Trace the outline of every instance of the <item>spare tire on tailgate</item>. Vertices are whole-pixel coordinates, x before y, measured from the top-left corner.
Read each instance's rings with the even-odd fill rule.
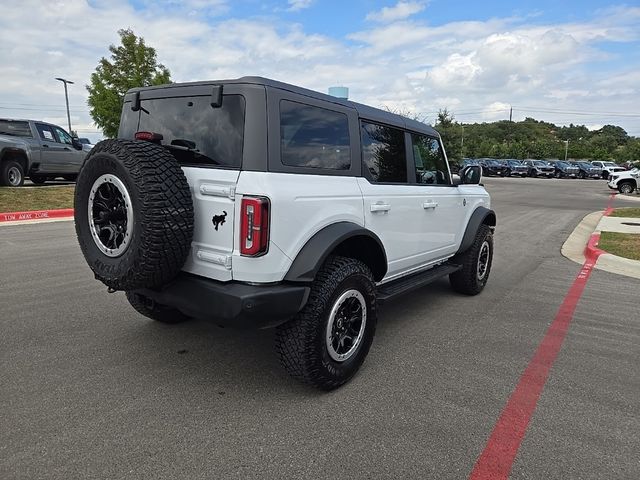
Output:
[[[96,278],[114,290],[129,290],[158,287],[170,281],[181,269],[190,251],[193,234],[193,206],[189,186],[182,170],[172,154],[161,146],[149,142],[117,139],[99,142],[89,153],[78,176],[75,193],[75,227],[81,249]]]

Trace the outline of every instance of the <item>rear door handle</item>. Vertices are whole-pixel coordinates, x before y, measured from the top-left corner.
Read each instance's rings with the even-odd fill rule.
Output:
[[[438,203],[436,202],[430,202],[428,201],[423,203],[422,205],[424,209],[435,209],[438,205]]]
[[[370,205],[370,211],[373,212],[387,212],[389,211],[391,207],[389,204],[383,203],[375,203]]]

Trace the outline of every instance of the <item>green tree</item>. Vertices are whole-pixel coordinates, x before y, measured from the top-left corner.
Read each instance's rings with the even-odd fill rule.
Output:
[[[454,116],[446,108],[438,112],[435,129],[440,133],[447,156],[451,160],[460,160],[462,157],[462,146],[463,125],[454,121]]]
[[[118,31],[121,41],[121,45],[112,45],[108,48],[111,53],[111,60],[101,59],[95,71],[91,76],[91,84],[86,86],[89,93],[88,103],[90,107],[90,113],[97,126],[101,128],[106,136],[112,138],[117,135],[125,93],[132,88],[170,83],[170,71],[163,65],[158,63],[155,49],[146,45],[144,39],[136,36],[131,29],[123,29]]]

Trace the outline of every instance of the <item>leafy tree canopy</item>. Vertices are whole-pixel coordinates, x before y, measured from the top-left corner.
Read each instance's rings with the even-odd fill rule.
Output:
[[[118,31],[121,41],[121,45],[112,45],[108,48],[111,53],[111,59],[102,58],[95,71],[91,76],[91,84],[86,86],[89,93],[88,103],[90,107],[90,113],[97,126],[101,128],[106,136],[112,138],[117,135],[125,93],[132,88],[170,83],[170,71],[163,65],[158,63],[155,49],[146,45],[144,39],[135,35],[131,29],[123,29]]]
[[[640,161],[640,138],[630,137],[622,127],[611,125],[605,125],[600,130],[591,131],[584,125],[557,126],[553,124],[528,117],[520,122],[500,121],[488,123],[478,123],[466,124],[455,121],[454,115],[446,109],[438,112],[435,127],[441,135],[449,158],[453,160],[459,160],[465,157],[478,158],[485,157],[522,159],[526,158],[547,159],[564,159],[566,154],[568,159],[609,160],[620,162]]]

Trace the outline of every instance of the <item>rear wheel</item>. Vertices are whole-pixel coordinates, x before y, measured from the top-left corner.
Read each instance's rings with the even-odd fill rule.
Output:
[[[318,273],[312,286],[309,300],[301,312],[292,320],[276,329],[276,349],[283,367],[295,378],[307,384],[326,390],[335,389],[348,381],[358,370],[364,361],[374,337],[376,325],[376,307],[375,286],[372,274],[368,267],[359,260],[343,257],[330,257]]]
[[[24,181],[24,171],[21,164],[14,160],[7,160],[0,165],[0,185],[12,187],[18,187],[23,185]]]
[[[482,224],[478,230],[472,246],[466,251],[453,258],[453,262],[461,264],[462,268],[449,276],[451,286],[456,291],[468,295],[476,295],[482,291],[488,280],[491,268],[493,255],[493,237],[491,229],[488,225]]]
[[[139,313],[149,318],[163,323],[172,324],[184,322],[190,318],[178,310],[168,306],[159,304],[147,297],[137,293],[128,291],[126,294],[126,298],[134,309]]]
[[[579,175],[578,175],[580,179],[585,179],[586,177],[585,173],[586,172],[580,171]]]

